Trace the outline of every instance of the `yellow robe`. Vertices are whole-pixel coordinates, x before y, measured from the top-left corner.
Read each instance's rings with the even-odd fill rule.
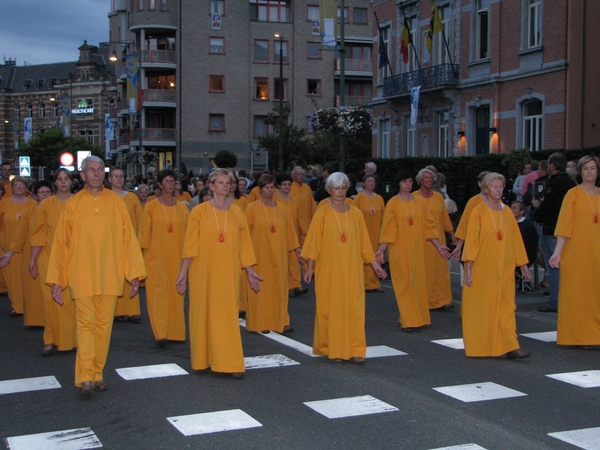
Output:
[[[567,238],[561,254],[558,313],[557,345],[600,345],[600,278],[597,271],[600,266],[600,221],[595,224],[593,210],[599,214],[599,195],[589,195],[580,187],[575,187],[568,191],[563,201],[555,232],[555,236],[563,236]]]
[[[449,261],[441,257],[437,249],[429,243],[425,243],[425,249],[426,273],[429,308],[434,309],[442,307],[452,302],[452,298],[450,272]],[[441,244],[446,246],[445,232],[454,231],[445,205],[444,198],[440,193],[432,190],[432,197],[428,198],[423,198],[420,191],[414,191],[414,195],[422,198],[430,212],[435,223],[436,231]]]
[[[30,241],[33,230],[34,220],[37,209],[37,203],[36,206],[27,209],[19,221],[19,225],[9,246],[9,250],[21,254],[21,278],[23,293],[23,314],[24,326],[38,326],[42,327],[45,325],[44,308],[44,300],[39,281],[34,279],[29,272],[29,264],[31,256],[31,246]]]
[[[123,280],[124,284],[123,289],[123,294],[117,298],[117,304],[115,312],[115,316],[138,316],[141,314],[139,293],[136,293],[133,297],[129,298],[130,286],[127,280]],[[142,220],[143,209],[138,197],[133,192],[128,192],[123,199],[130,217],[133,228],[137,236]]]
[[[331,207],[331,205],[329,201],[329,197],[318,203],[317,208],[317,210],[323,207],[327,206]],[[354,200],[350,198],[346,197],[343,201],[350,206],[355,207],[356,207],[356,204]]]
[[[96,195],[85,188],[66,201],[55,233],[50,256],[47,283],[69,288],[76,304],[77,336],[77,351],[75,373],[75,385],[79,386],[83,381],[95,381],[103,379],[103,369],[107,358],[117,297],[123,294],[123,280],[144,279],[146,275],[142,254],[124,202],[119,195],[107,189],[103,189]]]
[[[0,202],[0,250],[4,253],[8,250],[14,236],[17,231],[21,217],[26,213],[28,209],[36,207],[36,202],[28,198],[25,204],[17,204],[13,201],[11,196],[5,196]],[[23,299],[22,270],[22,255],[16,252],[12,257],[10,263],[2,269],[7,286],[8,292],[12,307],[17,313],[23,314]]]
[[[69,351],[76,347],[76,334],[75,303],[71,298],[68,288],[62,292],[64,304],[60,305],[52,299],[51,287],[46,284],[51,247],[54,235],[64,203],[59,201],[56,196],[51,196],[41,202],[37,209],[31,240],[31,247],[42,247],[37,261],[38,265],[38,279],[44,299],[45,313],[44,345],[55,344],[59,351]]]
[[[242,269],[240,288],[239,311],[246,311],[247,309],[248,288],[248,283],[245,282],[246,276],[245,271],[246,270]],[[237,206],[243,211],[247,208],[248,202],[247,197],[240,197],[232,202]]]
[[[254,186],[248,194],[246,198],[247,198],[248,204],[252,203],[256,201],[262,197],[261,191],[260,190],[258,186]]]
[[[313,193],[309,185],[305,184],[300,184],[294,181],[291,186],[291,195],[297,200],[299,208],[298,211],[298,218],[303,224],[304,228],[307,232],[313,217],[317,209],[317,205],[314,199]],[[299,239],[301,245],[304,244],[306,233],[300,234]]]
[[[180,195],[173,197],[176,199],[181,202],[185,201],[186,202],[191,202],[191,195],[186,191],[182,191],[180,194]]]
[[[138,235],[139,243],[143,251],[147,275],[146,284],[146,301],[151,326],[156,340],[163,339],[179,341],[185,341],[186,336],[184,310],[184,296],[178,293],[175,282],[179,274],[189,210],[183,203],[177,201],[175,206],[163,206],[161,202],[153,202],[148,204],[144,210],[143,220]],[[173,231],[169,233],[169,224],[172,224]]]
[[[462,214],[461,218],[457,227],[455,234],[456,239],[460,239],[464,241],[466,237],[468,224],[471,212],[476,206],[483,202],[483,198],[481,194],[477,194],[469,199]]]
[[[365,313],[365,300],[363,264],[374,262],[375,258],[365,222],[362,213],[357,208],[351,207],[347,213],[337,213],[330,206],[319,208],[313,217],[302,252],[302,258],[315,260],[315,278],[316,308],[313,345],[313,353],[326,356],[330,359],[347,359],[366,356]],[[342,230],[346,236],[346,242],[341,242]]]
[[[380,242],[389,243],[388,254],[393,287],[400,314],[399,322],[403,328],[416,328],[430,324],[425,261],[425,245],[434,245],[426,239],[437,238],[437,234],[432,216],[422,198],[414,196],[413,201],[404,201],[395,195],[387,204],[384,214]],[[408,223],[411,216],[413,224]]]
[[[373,197],[368,197],[364,192],[358,194],[354,199],[354,201],[363,214],[368,231],[373,251],[377,250],[385,206],[383,198],[377,194]],[[371,290],[380,288],[380,281],[370,264],[364,264],[365,289]]]
[[[249,203],[246,197],[241,197],[237,199],[234,199],[233,204],[237,205],[242,211],[246,211],[245,210]]]
[[[214,371],[229,373],[245,371],[238,315],[238,305],[241,269],[255,265],[256,261],[245,215],[237,206],[233,205],[226,211],[214,210],[209,202],[204,202],[193,209],[189,217],[184,246],[183,258],[191,258],[188,278],[189,282],[189,321],[191,360],[192,369],[203,370],[209,367]],[[224,242],[219,241],[219,232],[223,232]]]
[[[257,262],[256,270],[264,280],[261,284],[259,293],[248,288],[248,305],[246,319],[246,327],[248,331],[260,331],[271,330],[283,333],[284,326],[289,325],[288,304],[288,253],[299,247],[298,240],[288,208],[282,203],[276,203],[276,207],[265,207],[260,200],[249,204],[245,212],[247,219]]]
[[[288,208],[300,246],[300,240],[305,238],[307,231],[303,222],[299,217],[299,206],[295,198],[291,195],[289,199],[284,199],[279,196],[278,192],[274,192],[274,199],[278,202],[285,204]],[[288,289],[298,289],[302,288],[300,265],[297,256],[295,252],[289,252],[288,255],[289,266],[288,275]]]
[[[470,357],[495,357],[520,348],[517,339],[515,309],[515,267],[527,264],[528,260],[517,223],[510,209],[504,205],[502,211],[492,211],[483,201],[472,210],[468,223],[465,246],[462,261],[474,261],[471,278],[473,284],[471,287],[463,286],[462,295],[462,327],[466,355]],[[498,230],[502,230],[502,240],[498,239]]]

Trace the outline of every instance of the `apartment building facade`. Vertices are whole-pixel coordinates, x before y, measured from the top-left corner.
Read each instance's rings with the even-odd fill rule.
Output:
[[[533,150],[572,148],[600,145],[600,135],[597,130],[599,90],[592,78],[600,67],[600,59],[593,55],[591,43],[597,41],[600,31],[588,21],[600,15],[600,3],[581,0],[437,0],[436,4],[444,31],[433,34],[431,53],[426,44],[432,13],[432,0],[391,1],[374,1],[373,8],[380,18],[381,30],[391,64],[377,71],[374,77],[374,96],[372,104],[377,121],[373,136],[373,154],[383,157],[426,156],[452,156],[502,153],[521,148]],[[412,40],[407,62],[401,53],[403,27],[405,17]],[[411,121],[411,94],[415,86],[421,86],[415,118]]]
[[[118,56],[116,65],[118,102],[113,116],[118,129],[124,130],[116,148],[121,153],[140,150],[156,152],[160,156],[159,167],[168,159],[195,171],[208,169],[216,153],[221,150],[233,151],[238,157],[238,167],[251,168],[251,153],[258,149],[258,138],[273,130],[264,122],[267,115],[278,110],[280,91],[283,90],[283,103],[292,110],[287,123],[306,128],[313,109],[338,106],[340,91],[340,65],[338,52],[324,49],[313,21],[319,19],[319,0],[248,0],[113,0],[110,21],[110,45]],[[372,97],[372,73],[373,18],[370,0],[345,0],[344,8],[346,47],[345,91],[346,105],[353,106],[368,102]],[[132,113],[129,84],[136,73],[139,80],[136,112]],[[130,58],[133,53],[139,54],[139,60]]]

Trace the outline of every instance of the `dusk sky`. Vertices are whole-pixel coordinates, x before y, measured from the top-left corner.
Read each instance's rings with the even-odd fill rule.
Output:
[[[51,1],[33,0],[0,0],[0,8],[2,19],[0,30],[0,52],[3,59],[0,64],[4,64],[4,58],[16,58],[18,67],[25,63],[33,65],[60,62],[78,61],[79,55],[78,48],[86,39],[91,46],[108,41],[108,14],[110,10],[110,0],[55,0]]]

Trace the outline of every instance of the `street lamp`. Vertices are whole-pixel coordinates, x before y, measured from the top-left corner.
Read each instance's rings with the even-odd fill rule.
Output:
[[[279,159],[278,170],[281,174],[283,171],[284,162],[283,155],[283,133],[284,135],[283,126],[283,98],[284,94],[283,81],[283,36],[279,34],[275,34],[274,36],[279,39],[279,106]]]

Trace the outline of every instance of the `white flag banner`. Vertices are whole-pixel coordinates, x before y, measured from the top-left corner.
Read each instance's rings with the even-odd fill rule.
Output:
[[[114,139],[114,123],[110,123],[111,114],[106,112],[105,117],[105,155],[108,157],[111,147],[111,143]]]
[[[31,140],[33,134],[32,129],[32,119],[33,118],[29,117],[24,119],[24,142],[27,142],[26,143],[30,140]]]
[[[421,86],[417,86],[412,88],[411,93],[411,109],[410,122],[412,126],[416,125],[417,121],[418,113],[419,95]]]

